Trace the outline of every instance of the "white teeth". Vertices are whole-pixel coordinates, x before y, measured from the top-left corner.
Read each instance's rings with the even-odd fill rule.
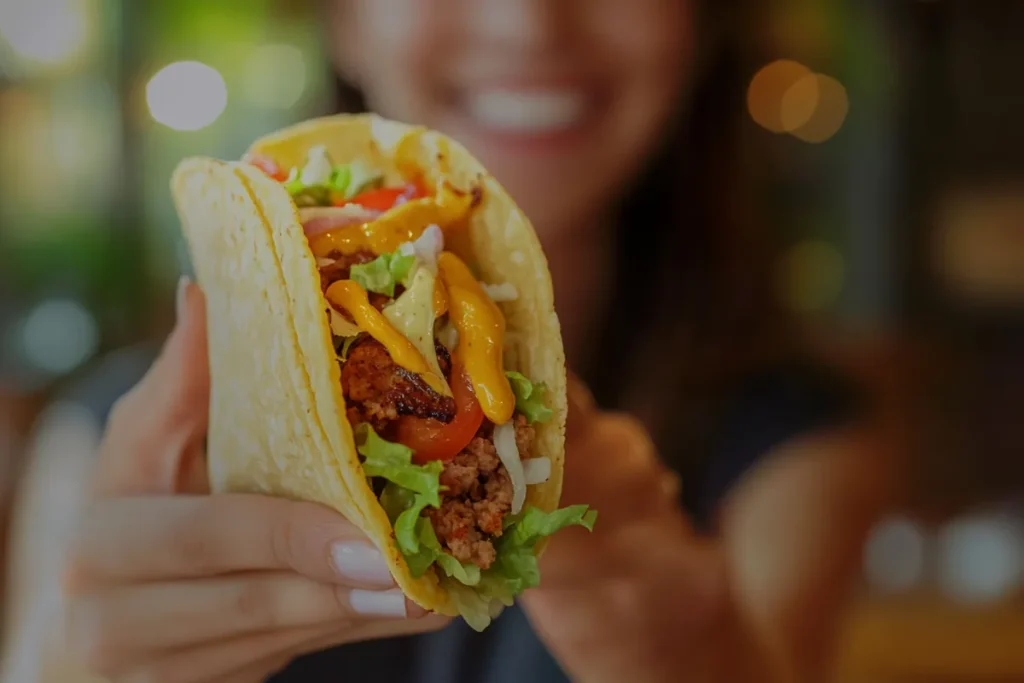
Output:
[[[487,90],[469,94],[467,101],[468,112],[483,126],[501,131],[534,133],[564,129],[579,123],[588,111],[588,97],[579,91],[541,91],[529,92],[509,90]]]

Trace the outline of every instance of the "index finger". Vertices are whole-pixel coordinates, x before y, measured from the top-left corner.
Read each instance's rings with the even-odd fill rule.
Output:
[[[228,494],[213,496],[183,496],[117,499],[97,502],[84,519],[69,561],[67,580],[71,589],[98,585],[217,576],[242,571],[291,570],[320,581],[337,582],[339,578],[332,562],[332,550],[343,544],[364,549],[366,558],[373,559],[377,550],[359,529],[329,508],[316,504],[248,494]]]

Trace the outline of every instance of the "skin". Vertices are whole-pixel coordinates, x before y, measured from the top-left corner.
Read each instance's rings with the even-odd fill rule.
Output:
[[[677,112],[679,95],[688,78],[692,59],[691,4],[688,0],[632,0],[628,2],[577,0],[550,2],[543,0],[340,0],[333,3],[332,41],[337,69],[365,93],[372,109],[394,118],[426,125],[464,143],[511,193],[534,224],[548,256],[570,361],[579,366],[609,293],[605,276],[613,259],[610,212],[661,139],[664,128]],[[564,91],[585,93],[592,103],[578,122],[560,129],[512,133],[482,124],[468,112],[466,101],[474,94],[497,88],[523,92]]]
[[[723,508],[717,538],[698,537],[678,504],[678,481],[664,469],[641,424],[626,416],[598,411],[582,384],[572,382],[563,503],[586,502],[601,511],[594,534],[571,528],[557,536],[542,560],[543,586],[523,596],[535,629],[573,679],[589,683],[624,681],[725,681],[821,680],[828,660],[833,630],[867,530],[892,491],[883,440],[867,429],[817,434],[783,445],[743,478]],[[388,590],[343,579],[326,562],[332,542],[359,540],[352,526],[321,507],[251,496],[207,496],[201,445],[209,392],[201,291],[189,285],[182,290],[178,326],[148,377],[122,401],[99,448],[96,467],[76,478],[92,482],[79,507],[66,495],[59,509],[42,504],[41,494],[54,483],[47,462],[89,462],[86,458],[40,451],[22,503],[22,579],[48,586],[45,568],[58,567],[64,601],[53,610],[65,618],[69,648],[71,667],[90,667],[121,681],[254,682],[300,654],[343,642],[430,630],[444,624],[435,617],[373,618],[352,613],[351,590]],[[461,139],[498,176],[533,219],[549,256],[570,358],[579,361],[605,301],[602,276],[611,260],[609,212],[657,143],[687,81],[691,52],[689,3],[682,0],[565,0],[353,0],[335,3],[335,43],[339,68],[366,91],[372,106],[388,116],[422,123]],[[454,103],[468,92],[497,84],[536,87],[554,82],[590,88],[601,102],[579,128],[563,134],[496,135],[466,119]],[[10,645],[14,658],[45,658],[44,639]],[[71,541],[67,555],[55,540],[41,550],[33,539],[60,539],[62,531]],[[230,519],[245,519],[246,534],[239,535]],[[75,680],[63,671],[46,680]]]

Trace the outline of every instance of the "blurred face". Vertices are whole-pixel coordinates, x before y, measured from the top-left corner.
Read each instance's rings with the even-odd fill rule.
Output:
[[[341,71],[365,92],[371,108],[386,116],[434,128],[462,142],[499,178],[535,223],[542,234],[598,219],[623,190],[656,146],[683,88],[691,51],[689,0],[336,0],[334,42]]]

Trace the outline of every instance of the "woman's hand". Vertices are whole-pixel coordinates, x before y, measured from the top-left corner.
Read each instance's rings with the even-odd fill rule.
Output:
[[[660,463],[645,430],[637,421],[622,415],[598,412],[583,385],[571,380],[565,479],[562,504],[588,503],[600,512],[593,534],[574,527],[558,533],[541,560],[542,585],[524,595],[524,603],[536,629],[573,680],[589,683],[606,681],[765,680],[759,677],[737,678],[722,671],[723,656],[744,656],[753,663],[759,657],[747,645],[733,615],[726,564],[719,545],[697,538],[679,507],[679,480]]]
[[[341,643],[437,629],[447,620],[428,615],[403,597],[376,548],[341,516],[323,506],[252,495],[209,495],[203,449],[209,403],[209,385],[203,295],[195,285],[185,285],[179,293],[179,321],[161,356],[144,380],[117,404],[105,436],[95,481],[95,497],[77,535],[66,572],[68,643],[90,670],[116,680],[170,683],[260,681],[300,654]]]

